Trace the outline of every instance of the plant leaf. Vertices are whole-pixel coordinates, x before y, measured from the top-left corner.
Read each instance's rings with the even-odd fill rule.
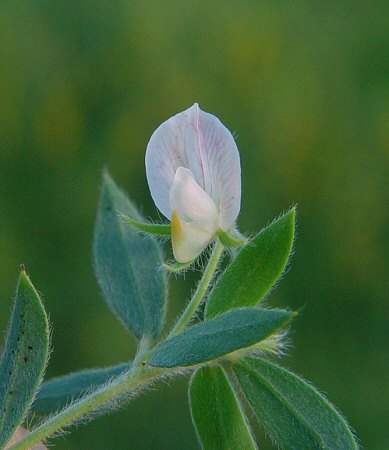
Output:
[[[157,345],[149,361],[149,365],[160,367],[188,366],[216,359],[240,349],[251,346],[264,339],[291,320],[296,313],[280,310],[269,310],[253,308],[241,308],[223,314],[194,326],[188,328],[180,334],[166,340]]]
[[[143,336],[156,337],[160,331],[163,323],[166,291],[166,276],[164,271],[159,270],[163,263],[160,247],[153,237],[144,238],[133,230],[122,220],[118,218],[119,212],[137,219],[141,218],[131,202],[115,184],[109,174],[105,173],[103,177],[103,181],[94,236],[94,248],[95,270],[104,297],[107,304],[125,326],[139,339]]]
[[[48,357],[49,337],[49,330],[47,317],[38,294],[29,279],[24,270],[22,270],[18,282],[12,315],[5,341],[4,349],[0,359],[0,449],[12,438],[17,427],[22,422],[42,379]]]
[[[248,357],[234,365],[234,371],[243,390],[255,413],[267,432],[277,443],[280,448],[286,449],[311,450],[316,449],[337,450],[345,450],[358,449],[358,446],[345,420],[321,393],[317,391],[309,384],[291,372],[265,360],[252,357]]]
[[[213,317],[220,313],[235,308],[245,306],[254,306],[263,298],[283,272],[292,249],[294,236],[295,220],[295,207],[263,230],[239,252],[235,259],[222,275],[216,284],[210,295],[206,311],[207,317]]]
[[[189,387],[189,400],[192,419],[200,442],[204,450],[233,449],[243,449],[248,450],[257,448],[252,436],[247,422],[232,386],[223,369],[219,366],[204,367],[197,370],[191,379]]]
[[[132,226],[142,232],[152,234],[170,236],[171,234],[171,228],[170,224],[157,224],[144,222],[140,222],[135,220],[131,217],[123,213],[122,218]]]
[[[43,414],[51,414],[63,408],[69,404],[74,400],[82,396],[86,393],[105,384],[115,377],[127,372],[131,368],[131,363],[124,363],[118,365],[104,368],[84,370],[52,379],[42,384],[40,388],[36,399],[33,404],[34,411]]]

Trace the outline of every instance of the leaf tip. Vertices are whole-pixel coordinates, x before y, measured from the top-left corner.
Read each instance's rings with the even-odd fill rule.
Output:
[[[27,283],[28,285],[32,283],[31,282],[29,276],[28,276],[26,267],[24,264],[20,264],[19,269],[19,274],[20,272],[19,279],[19,285],[22,281],[23,284]]]
[[[293,205],[287,212],[285,215],[288,217],[290,217],[293,222],[295,222],[297,213],[297,205]]]
[[[109,177],[110,175],[109,171],[108,166],[104,165],[106,166],[103,166],[102,171],[102,176],[103,178],[107,176]]]
[[[104,166],[102,170],[102,174],[101,183],[102,189],[108,189],[108,191],[111,191],[112,188],[117,188],[117,186],[111,174],[108,169],[108,167]]]

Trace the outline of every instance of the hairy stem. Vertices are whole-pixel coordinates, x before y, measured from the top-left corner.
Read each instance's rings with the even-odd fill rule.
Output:
[[[109,384],[82,398],[60,412],[43,423],[17,443],[12,446],[10,450],[27,450],[35,444],[47,438],[102,406],[126,393],[135,393],[159,378],[172,375],[177,371],[173,369],[168,369],[152,368],[142,364],[142,354],[147,353],[148,344],[144,342],[134,361],[138,363],[128,373],[113,381]]]
[[[187,306],[184,312],[170,333],[168,337],[175,336],[184,330],[197,310],[213,278],[223,252],[224,247],[218,238],[215,243],[209,260],[206,268],[194,294]]]
[[[145,339],[140,342],[138,352],[129,372],[77,401],[43,423],[10,448],[10,450],[27,450],[35,444],[46,439],[79,419],[84,417],[108,403],[113,401],[126,393],[133,394],[141,390],[160,378],[177,374],[177,369],[153,368],[142,362],[152,353],[151,342]],[[171,337],[183,331],[186,327],[198,308],[212,280],[222,255],[224,248],[223,244],[217,239],[202,277],[193,296],[179,320],[169,335]]]

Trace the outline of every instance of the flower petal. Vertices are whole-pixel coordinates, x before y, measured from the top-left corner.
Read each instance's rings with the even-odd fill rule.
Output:
[[[216,233],[219,226],[219,215],[216,207],[213,201],[205,191],[198,185],[194,179],[193,173],[188,168],[179,167],[176,172],[173,184],[170,193],[170,202],[172,210],[175,210],[182,221],[189,223],[193,222],[196,223],[198,228],[212,234]]]
[[[205,248],[215,235],[219,227],[219,214],[213,201],[205,191],[197,184],[191,171],[183,167],[179,167],[176,172],[175,177],[170,194],[170,201],[173,212],[171,225],[173,252],[176,260],[182,263],[191,261],[197,257]]]
[[[173,253],[176,260],[180,263],[187,263],[197,258],[213,238],[214,234],[199,228],[197,222],[187,222],[181,221],[176,211],[173,209],[172,218],[172,239]]]
[[[220,225],[222,229],[226,230],[235,222],[240,209],[241,187],[239,154],[233,137],[226,127],[215,116],[201,111],[196,103],[192,107],[174,116],[159,126],[152,136],[148,144],[146,154],[146,173],[152,197],[157,207],[167,218],[171,218],[172,211],[169,195],[178,167],[184,167],[190,169],[196,182],[213,200],[220,214],[221,220]]]

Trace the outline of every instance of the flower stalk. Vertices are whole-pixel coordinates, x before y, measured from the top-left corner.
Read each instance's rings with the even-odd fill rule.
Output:
[[[216,239],[211,255],[206,268],[194,294],[180,318],[170,333],[168,337],[172,337],[182,332],[186,327],[196,312],[202,301],[207,291],[215,273],[223,253],[224,247],[220,240]]]

